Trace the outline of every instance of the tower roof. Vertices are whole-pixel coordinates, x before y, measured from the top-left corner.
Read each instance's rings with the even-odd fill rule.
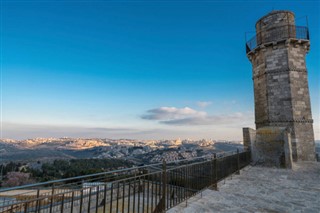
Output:
[[[272,11],[260,18],[256,23],[257,24],[258,23],[265,18],[271,15],[277,14],[278,13],[289,13],[293,15],[294,17],[295,15],[292,11],[286,10],[272,10]]]

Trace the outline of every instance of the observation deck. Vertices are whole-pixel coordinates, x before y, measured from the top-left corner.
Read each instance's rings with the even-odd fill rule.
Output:
[[[188,199],[188,202],[184,202],[169,210],[168,213],[197,212],[286,212],[310,212],[314,213],[319,212],[320,206],[320,199],[319,194],[320,184],[319,180],[320,170],[320,162],[300,162],[293,165],[293,170],[285,169],[271,168],[256,166],[249,166],[242,170],[241,175],[235,175],[224,181],[219,182],[218,187],[218,191],[208,189],[197,195]]]
[[[284,41],[288,39],[292,39],[303,40],[309,41],[309,32],[308,27],[304,26],[288,25],[284,25],[282,26],[274,27],[269,29],[258,32],[257,32],[255,36],[250,39],[246,41],[246,52],[247,54],[252,51],[259,47],[260,45],[265,44]]]

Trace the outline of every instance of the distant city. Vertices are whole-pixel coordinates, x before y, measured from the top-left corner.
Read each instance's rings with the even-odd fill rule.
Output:
[[[78,159],[82,158],[101,159],[118,159],[127,160],[135,164],[146,164],[167,161],[172,161],[184,159],[189,159],[197,157],[211,157],[216,153],[222,153],[239,149],[243,149],[242,141],[220,141],[204,139],[200,140],[181,139],[171,140],[144,140],[122,139],[106,139],[92,138],[88,139],[80,138],[34,138],[36,139],[18,140],[6,139],[0,140],[0,144],[1,162],[18,161],[49,161],[57,159]]]

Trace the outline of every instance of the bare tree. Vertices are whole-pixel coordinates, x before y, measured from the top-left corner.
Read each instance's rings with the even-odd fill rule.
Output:
[[[6,179],[3,181],[2,186],[5,187],[11,187],[24,185],[29,184],[34,182],[34,181],[31,177],[29,173],[15,172],[9,172],[8,174],[7,172]]]

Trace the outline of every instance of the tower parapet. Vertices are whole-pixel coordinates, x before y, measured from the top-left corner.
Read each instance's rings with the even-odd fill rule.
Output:
[[[272,44],[278,42],[285,41],[289,39],[298,39],[307,42],[309,41],[309,32],[308,27],[304,26],[296,26],[295,23],[294,13],[290,11],[281,10],[277,11],[273,11],[259,19],[256,23],[255,28],[256,26],[256,35],[248,41],[246,43],[246,50],[247,54],[259,47]]]
[[[301,160],[315,160],[315,148],[310,99],[307,76],[307,71],[305,57],[309,50],[310,45],[308,28],[304,26],[295,26],[294,12],[281,10],[279,11],[273,11],[259,19],[256,24],[256,35],[246,43],[246,48],[247,56],[252,64],[255,106],[255,117],[256,129],[268,127],[273,127],[284,128],[291,133],[292,157],[294,161]],[[262,141],[264,137],[255,137]]]

